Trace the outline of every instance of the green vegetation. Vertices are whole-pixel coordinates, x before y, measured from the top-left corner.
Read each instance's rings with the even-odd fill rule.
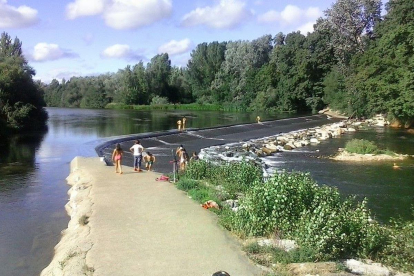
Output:
[[[162,104],[140,105],[128,105],[116,103],[109,103],[104,107],[110,109],[123,109],[146,110],[192,110],[201,111],[199,110],[208,111],[241,111],[237,107],[229,105],[207,104],[199,104],[195,103],[189,104]]]
[[[43,108],[46,104],[43,98],[43,89],[41,84],[32,80],[35,73],[33,69],[29,65],[22,53],[22,44],[18,38],[12,39],[7,33],[3,32],[0,38],[0,137],[11,132],[21,132],[29,130],[37,130],[46,129],[47,113]]]
[[[414,76],[412,70],[414,63],[414,22],[412,14],[405,11],[414,10],[414,2],[410,0],[391,0],[387,3],[385,16],[381,16],[381,0],[341,0],[334,3],[315,24],[313,33],[303,34],[299,32],[267,34],[250,41],[231,41],[204,43],[198,44],[192,52],[186,67],[172,66],[168,54],[157,54],[146,65],[142,61],[111,74],[89,77],[75,77],[59,82],[55,80],[44,87],[47,106],[105,108],[163,109],[258,110],[282,112],[314,112],[327,106],[353,117],[370,116],[377,113],[388,114],[390,118],[400,121],[407,127],[414,122]]]
[[[345,150],[350,153],[363,154],[384,154],[392,156],[396,156],[396,153],[386,149],[387,150],[379,149],[373,142],[362,139],[352,139],[351,141],[347,142],[345,146]]]
[[[243,238],[254,237],[274,237],[295,240],[300,247],[288,253],[272,247],[263,247],[253,244],[246,245],[246,250],[254,259],[262,264],[314,261],[339,260],[343,258],[368,258],[403,271],[414,272],[414,221],[404,222],[394,221],[389,225],[383,225],[371,220],[371,215],[366,206],[368,201],[357,202],[353,197],[343,199],[336,188],[318,185],[308,174],[297,172],[289,173],[285,172],[279,173],[266,180],[262,179],[260,167],[250,162],[214,164],[202,160],[190,163],[185,173],[176,186],[187,192],[191,197],[201,203],[212,199],[222,207],[217,213],[220,222],[224,227]],[[237,212],[230,209],[224,201],[229,199],[239,199],[239,206]]]
[[[351,141],[347,142],[345,146],[345,150],[351,153],[362,154],[378,154],[381,152],[378,148],[373,142],[362,139],[352,139]]]

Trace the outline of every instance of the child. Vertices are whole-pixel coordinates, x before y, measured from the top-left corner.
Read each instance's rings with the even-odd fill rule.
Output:
[[[180,166],[180,170],[183,171],[185,170],[188,160],[189,159],[188,154],[185,149],[186,148],[181,148],[178,152]]]
[[[198,157],[197,152],[193,152],[192,157],[191,156],[190,161],[194,161],[199,160],[199,155]]]
[[[148,171],[151,171],[152,167],[152,166],[154,163],[156,159],[155,156],[154,156],[149,152],[146,153],[148,154],[144,156],[144,161],[146,162],[145,166]]]
[[[118,173],[118,169],[120,174],[123,174],[122,169],[121,162],[123,154],[123,151],[119,143],[118,143],[112,154],[112,159],[115,165],[115,172]]]

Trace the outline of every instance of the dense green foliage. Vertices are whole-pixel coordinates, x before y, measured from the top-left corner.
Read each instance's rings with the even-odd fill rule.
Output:
[[[36,130],[44,128],[47,118],[47,114],[43,108],[45,105],[43,98],[43,91],[41,85],[32,79],[35,73],[33,69],[28,64],[22,53],[22,44],[18,38],[12,40],[8,34],[3,32],[0,38],[0,130],[0,135],[9,131],[18,132],[26,130]]]
[[[157,54],[146,66],[142,61],[135,65],[127,67],[115,73],[92,77],[73,77],[68,81],[64,80],[60,83],[55,80],[45,87],[45,98],[48,106],[104,108],[109,102],[118,107],[150,105],[154,109],[167,104],[196,103],[200,105],[220,105],[231,106],[235,110],[270,110],[280,112],[314,112],[327,106],[354,117],[370,116],[375,113],[384,113],[408,126],[414,121],[414,76],[413,70],[414,22],[412,13],[414,2],[410,0],[390,0],[387,5],[387,14],[381,19],[381,0],[337,0],[314,25],[314,32],[306,35],[296,31],[288,34],[264,35],[252,41],[233,41],[204,43],[198,44],[193,51],[186,67],[182,68],[171,66],[168,54]]]
[[[390,225],[383,225],[371,220],[371,215],[366,206],[366,200],[359,202],[351,197],[343,199],[336,188],[325,186],[320,186],[307,174],[296,172],[290,173],[284,172],[276,174],[269,179],[265,180],[259,175],[257,165],[247,162],[216,165],[200,160],[190,164],[182,179],[177,183],[177,187],[186,191],[192,197],[199,202],[214,200],[222,207],[217,213],[223,226],[237,234],[243,237],[275,236],[279,238],[288,238],[296,241],[300,248],[286,254],[275,248],[265,248],[252,244],[245,249],[251,254],[269,253],[274,258],[273,262],[285,263],[299,261],[337,260],[350,257],[359,258],[369,258],[401,270],[414,272],[414,235],[414,222],[394,222]],[[228,199],[239,199],[239,206],[236,212],[227,207],[223,202]]]
[[[376,154],[380,153],[379,149],[378,148],[373,142],[362,139],[351,139],[353,140],[347,142],[345,146],[346,151],[351,152],[349,153],[366,154]]]

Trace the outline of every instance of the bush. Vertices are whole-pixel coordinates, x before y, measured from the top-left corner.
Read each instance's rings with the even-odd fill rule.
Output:
[[[194,179],[205,179],[215,185],[219,185],[223,186],[227,193],[234,197],[239,193],[245,193],[251,186],[251,185],[257,181],[261,182],[263,178],[261,167],[251,162],[244,161],[237,163],[236,162],[230,163],[223,163],[220,165],[215,165],[210,162],[199,160],[196,162],[191,162],[186,169],[185,176]]]
[[[150,105],[165,105],[169,104],[168,98],[166,97],[154,96],[151,101]]]
[[[390,265],[399,269],[406,272],[414,273],[414,222],[412,221],[405,222],[394,220],[389,228],[389,240],[384,249],[379,256],[379,260],[385,264]]]
[[[317,186],[308,174],[300,173],[288,173],[284,172],[275,175],[265,182],[256,182],[251,189],[247,190],[245,197],[241,200],[239,210],[236,215],[235,222],[235,228],[246,235],[261,236],[269,235],[275,231],[286,234],[291,233],[304,210],[310,209]]]
[[[216,196],[214,192],[214,190],[209,189],[206,187],[197,187],[199,188],[190,189],[188,192],[188,194],[191,198],[200,203],[204,203],[209,200],[212,200],[218,203],[217,197]]]
[[[356,204],[351,197],[342,203],[339,202],[332,204],[328,202],[321,201],[317,203],[317,207],[313,210],[307,210],[303,213],[303,217],[298,224],[293,235],[298,243],[302,246],[311,247],[315,249],[319,260],[333,259],[356,256],[363,247],[367,232],[370,226],[369,219],[369,213],[366,207],[366,201]]]
[[[349,153],[364,154],[376,154],[380,153],[379,149],[378,148],[373,142],[362,139],[354,139],[346,143],[345,147],[346,151],[351,152]]]
[[[178,189],[185,191],[190,191],[188,190],[194,189],[198,187],[198,182],[196,180],[184,178],[178,181],[176,185]]]
[[[188,178],[199,180],[204,179],[209,177],[211,169],[212,169],[212,164],[203,160],[198,160],[194,162],[189,162],[188,166],[186,168],[185,172],[185,176]]]

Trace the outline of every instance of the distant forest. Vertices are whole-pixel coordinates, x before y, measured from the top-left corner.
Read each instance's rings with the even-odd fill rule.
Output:
[[[381,0],[337,0],[314,25],[314,32],[304,35],[299,32],[263,36],[251,41],[236,41],[201,43],[192,52],[186,68],[172,66],[168,54],[157,54],[146,64],[140,62],[113,73],[90,77],[75,77],[61,82],[54,80],[48,85],[42,85],[47,106],[93,108],[105,108],[108,104],[137,105],[147,105],[177,103],[188,103],[229,105],[242,110],[262,110],[282,112],[315,112],[327,106],[353,117],[369,116],[376,113],[385,113],[390,118],[408,125],[412,124],[414,115],[414,0],[391,0],[387,3],[385,16],[381,16]]]

